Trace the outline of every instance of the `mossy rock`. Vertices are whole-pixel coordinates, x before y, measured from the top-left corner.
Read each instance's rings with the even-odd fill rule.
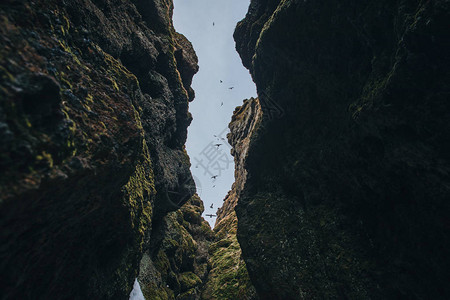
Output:
[[[180,282],[180,286],[182,291],[185,291],[197,286],[203,282],[201,280],[195,273],[191,272],[186,272],[179,275],[178,278]]]
[[[141,265],[141,271],[145,272],[139,275],[140,281],[143,286],[152,286],[152,278],[158,277],[161,281],[160,286],[156,289],[163,289],[166,291],[158,291],[162,294],[168,294],[167,290],[171,290],[174,299],[198,299],[200,293],[200,289],[207,275],[207,271],[210,267],[210,263],[207,256],[207,250],[214,237],[212,230],[201,217],[203,210],[203,205],[200,199],[195,195],[185,204],[178,211],[170,213],[163,219],[161,225],[152,233],[155,240],[161,239],[155,248],[149,250],[149,253],[157,251],[158,254],[150,261],[142,261],[147,265],[154,264],[155,270]],[[185,218],[185,214],[193,215],[193,218],[189,217]],[[198,217],[202,222],[195,221]],[[186,220],[195,220],[192,223]],[[152,255],[148,253],[147,257]]]

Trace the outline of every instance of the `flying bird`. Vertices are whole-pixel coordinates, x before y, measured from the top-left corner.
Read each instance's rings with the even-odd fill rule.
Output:
[[[230,91],[231,90],[235,87],[229,87]]]
[[[210,208],[213,208],[213,204],[214,206],[213,202],[210,206]]]
[[[218,148],[223,144],[216,144],[213,146],[216,146]]]
[[[216,217],[216,215],[210,214],[206,214],[206,216],[212,218],[212,217]]]
[[[220,83],[223,83],[222,79],[221,81],[220,79]]]
[[[223,102],[221,102],[221,106],[223,106]]]
[[[211,176],[211,179],[215,179],[219,176],[217,175],[213,175],[215,176]]]

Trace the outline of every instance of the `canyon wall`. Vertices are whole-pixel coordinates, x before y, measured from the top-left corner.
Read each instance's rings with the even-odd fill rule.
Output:
[[[234,35],[237,49],[244,65],[249,69],[256,84],[263,115],[261,123],[252,135],[245,166],[247,178],[236,207],[238,222],[237,235],[252,283],[261,299],[443,299],[450,297],[450,260],[447,254],[450,243],[448,216],[450,212],[450,122],[450,1],[439,0],[431,1],[348,1],[252,0],[246,17],[238,24]]]
[[[198,195],[195,195],[177,211],[169,213],[157,227],[153,226],[151,245],[144,255],[140,265],[139,281],[145,298],[149,300],[155,299],[175,299],[179,300],[200,299],[211,266],[209,259],[208,249],[215,240],[215,236],[208,223],[201,216],[204,210],[203,204]]]
[[[227,137],[232,149],[231,153],[234,157],[235,167],[235,181],[224,200],[222,207],[218,209],[216,222],[214,230],[216,242],[212,244],[209,249],[211,269],[202,295],[202,299],[237,299],[246,300],[257,299],[256,293],[248,275],[247,269],[244,261],[241,255],[241,249],[236,236],[237,224],[237,220],[235,209],[239,195],[243,188],[247,177],[247,173],[244,167],[251,139],[259,124],[261,119],[261,108],[258,99],[251,98],[244,101],[243,105],[236,108],[233,114],[232,119],[229,125],[230,131]]]
[[[190,83],[198,69],[197,58],[190,42],[172,28],[172,0],[125,1],[119,0],[4,0],[0,5],[0,245],[1,299],[127,299],[137,276],[146,299],[444,299],[450,297],[450,260],[446,254],[450,244],[450,174],[450,0],[350,1],[252,0],[246,18],[239,23],[235,32],[236,47],[257,86],[258,98],[246,100],[233,114],[228,137],[236,165],[234,185],[220,208],[214,232],[201,217],[204,205],[196,193],[184,144],[191,117],[187,105],[195,97]]]
[[[1,232],[0,263],[2,299],[127,299],[137,275],[142,254],[158,246],[152,244],[152,228],[158,233],[165,222],[165,215],[183,205],[196,191],[189,169],[190,164],[184,145],[191,117],[188,111],[188,102],[194,99],[194,93],[190,86],[192,77],[198,71],[197,58],[189,41],[174,30],[172,23],[172,1],[128,1],[106,0],[48,1],[19,1],[5,0],[0,5],[0,191],[0,224]]]

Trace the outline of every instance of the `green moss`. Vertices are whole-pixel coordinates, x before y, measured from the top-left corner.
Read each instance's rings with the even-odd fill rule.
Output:
[[[116,83],[119,82],[130,88],[132,90],[136,89],[139,85],[139,83],[135,75],[132,73],[116,59],[107,53],[102,50],[98,45],[95,45],[95,49],[104,57],[104,61],[108,67],[105,71],[112,83],[115,90],[118,91],[120,90],[119,85]]]
[[[177,295],[177,299],[196,299],[196,289],[194,288],[191,289],[185,292],[178,296]]]
[[[47,161],[49,167],[52,168],[54,164],[53,161],[51,154],[48,153],[44,151],[43,150],[42,154],[37,156],[36,158],[38,161],[42,161],[43,160]]]
[[[30,128],[32,127],[32,125],[28,118],[26,117],[25,116],[24,120],[27,127]]]
[[[150,251],[153,253],[158,253],[156,257],[152,257],[154,268],[148,268],[148,272],[143,267],[139,276],[145,288],[152,286],[152,281],[147,279],[156,277],[161,278],[161,284],[152,288],[159,290],[148,294],[148,299],[157,299],[158,295],[164,294],[173,299],[197,299],[209,268],[209,263],[207,259],[207,248],[210,242],[207,238],[211,238],[212,232],[208,226],[209,234],[206,230],[204,235],[200,224],[187,222],[184,213],[193,214],[197,213],[199,217],[203,210],[203,204],[196,194],[188,202],[184,204],[180,210],[168,214],[164,219],[163,226],[151,233],[158,237],[163,237],[157,248]]]
[[[165,300],[174,299],[172,291],[168,289],[154,285],[151,285],[146,287],[142,287],[142,291],[144,296],[146,300]]]
[[[163,251],[159,251],[157,255],[157,257],[155,261],[155,266],[161,274],[163,277],[167,277],[169,273],[170,267],[170,263],[168,258],[165,252]]]
[[[211,244],[209,250],[212,267],[208,277],[202,297],[205,299],[246,299],[255,293],[250,281],[245,263],[241,257],[241,250],[236,235],[236,230],[237,222],[236,215],[233,213],[222,220],[216,227],[216,235],[220,235],[222,239],[215,243]]]
[[[182,291],[185,291],[195,287],[200,284],[202,283],[201,279],[195,274],[192,272],[187,272],[180,274],[179,277],[178,276],[180,283]]]
[[[93,104],[94,102],[93,96],[90,94],[89,93],[86,97],[86,102]]]
[[[221,240],[215,243],[211,244],[210,249],[209,247],[209,251],[210,253],[214,253],[220,248],[226,248],[231,245],[232,241],[227,239],[221,239]]]
[[[130,210],[130,215],[133,228],[137,228],[140,238],[140,247],[142,248],[144,236],[151,226],[152,212],[152,204],[151,199],[156,193],[154,183],[154,179],[151,161],[149,151],[145,139],[142,139],[142,151],[140,160],[136,166],[134,174],[130,178],[126,185],[124,187],[126,194],[126,203]]]
[[[61,109],[66,119],[66,120],[71,121],[66,123],[70,124],[69,126],[70,134],[67,138],[65,145],[69,150],[72,154],[72,158],[77,152],[77,150],[75,147],[75,135],[77,131],[77,127],[75,122],[71,120],[69,113],[68,113],[70,109],[66,106],[64,102],[63,101],[62,109]]]
[[[6,67],[0,65],[0,78],[5,82],[15,80],[14,76],[19,73],[41,73],[54,77],[61,87],[72,93],[61,93],[60,107],[65,117],[60,118],[58,113],[55,118],[55,131],[40,133],[37,118],[24,118],[21,110],[20,97],[5,101],[5,106],[11,106],[18,102],[18,112],[14,114],[15,127],[28,136],[34,155],[33,164],[38,165],[48,164],[52,168],[55,164],[71,177],[77,177],[70,182],[76,184],[85,182],[78,176],[90,176],[99,181],[103,180],[105,170],[124,169],[124,174],[115,174],[112,183],[122,182],[123,186],[114,186],[121,189],[122,195],[119,204],[113,201],[102,210],[98,210],[104,199],[116,198],[118,191],[113,189],[108,193],[102,193],[88,205],[89,217],[95,218],[94,223],[102,223],[101,218],[108,215],[108,209],[114,209],[113,215],[118,217],[110,223],[121,226],[117,233],[114,228],[104,229],[109,233],[115,233],[103,244],[121,246],[109,250],[106,256],[102,256],[103,261],[108,261],[105,274],[97,274],[88,282],[92,282],[103,276],[114,277],[115,283],[111,282],[110,293],[115,293],[116,286],[126,285],[122,290],[129,290],[129,278],[136,273],[136,264],[151,227],[155,192],[153,168],[144,134],[141,118],[142,110],[138,105],[139,85],[138,79],[118,61],[90,41],[88,46],[81,38],[86,33],[78,33],[76,28],[71,28],[71,23],[65,14],[66,4],[54,7],[53,2],[48,4],[48,9],[39,3],[22,6],[35,16],[39,14],[39,22],[35,19],[25,20],[19,24],[36,24],[33,28],[25,27],[10,35],[11,39],[6,47],[0,49],[1,61],[12,58]],[[192,260],[197,245],[185,228],[181,231],[181,242],[175,238],[167,240],[171,247],[178,248],[180,253]],[[166,299],[173,298],[173,292],[164,285],[150,290],[157,292],[151,299]],[[158,268],[164,272],[174,274],[170,267],[169,258],[161,253],[158,257]],[[80,170],[69,163],[72,157],[77,154],[81,160],[92,168]],[[173,56],[173,42],[168,45],[158,41],[156,47],[171,48],[168,52]],[[137,141],[136,130],[141,135],[142,151],[137,156],[135,150],[141,146]],[[16,60],[9,52],[13,51],[16,44],[20,46]],[[134,113],[134,121],[118,116],[122,112],[128,115]],[[115,152],[110,156],[107,149],[114,144]],[[31,165],[26,167],[32,173],[39,169]],[[3,26],[2,33],[11,32],[9,26]],[[9,93],[8,87],[0,87],[0,92]],[[88,32],[92,40],[96,39],[96,32]],[[10,23],[5,14],[1,23]],[[170,80],[181,81],[179,74]],[[86,49],[84,55],[76,45]],[[21,6],[14,9],[14,13],[21,10]],[[125,212],[128,223],[122,219]],[[175,64],[169,63],[172,72]],[[65,140],[59,137],[70,135]],[[2,112],[8,108],[1,106]],[[80,197],[82,205],[86,202]],[[82,18],[91,18],[84,14]],[[27,43],[28,38],[34,42]],[[94,114],[86,114],[87,110]],[[100,267],[94,266],[100,272]],[[171,19],[168,11],[167,18]],[[81,197],[85,196],[81,190]],[[20,44],[15,42],[21,39]],[[109,189],[103,186],[103,190]]]

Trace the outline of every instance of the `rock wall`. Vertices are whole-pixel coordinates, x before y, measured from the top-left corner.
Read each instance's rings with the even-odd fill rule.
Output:
[[[189,84],[198,69],[196,55],[188,41],[173,29],[171,18],[173,5],[171,1],[128,1],[106,0],[48,1],[19,1],[5,0],[0,5],[0,185],[0,212],[2,299],[127,299],[138,271],[142,253],[151,246],[150,236],[152,227],[160,226],[167,212],[177,209],[191,197],[195,190],[184,145],[191,117],[188,111],[188,103],[195,96]]]
[[[216,223],[214,229],[216,241],[211,245],[209,249],[211,269],[202,294],[202,299],[257,299],[254,288],[250,281],[245,263],[241,255],[241,249],[236,236],[237,224],[236,214],[234,210],[238,200],[238,197],[244,186],[247,177],[247,173],[244,167],[251,139],[259,124],[261,117],[261,109],[258,99],[251,98],[244,101],[242,106],[236,108],[233,114],[232,119],[229,125],[230,131],[228,138],[229,143],[233,147],[231,152],[234,157],[235,163],[235,180],[230,191],[224,200],[223,206],[218,209]]]
[[[210,268],[208,248],[215,239],[214,234],[209,225],[201,216],[204,210],[203,204],[198,196],[194,195],[191,199],[178,210],[167,215],[159,226],[153,229],[151,247],[145,252],[140,265],[140,273],[138,278],[145,298],[149,300],[172,299],[199,299]]]
[[[245,168],[245,164],[253,133],[256,132],[261,121],[262,114],[259,100],[254,98],[244,100],[241,106],[236,107],[233,113],[231,121],[228,126],[230,130],[230,133],[227,137],[228,141],[232,147],[231,154],[234,158],[235,164],[235,180],[230,191],[224,200],[223,206],[219,208],[217,212],[216,227],[228,216],[234,213],[234,209],[237,203],[240,193],[243,189],[247,178],[247,172]]]
[[[251,280],[261,299],[444,299],[450,296],[448,281],[450,264],[446,249],[450,247],[450,229],[448,224],[450,189],[450,124],[450,84],[450,2],[442,0],[428,1],[302,1],[252,0],[246,17],[237,26],[234,37],[244,65],[249,69],[256,84],[263,115],[261,124],[253,135],[245,166],[248,176],[236,208],[238,220],[238,238]]]

